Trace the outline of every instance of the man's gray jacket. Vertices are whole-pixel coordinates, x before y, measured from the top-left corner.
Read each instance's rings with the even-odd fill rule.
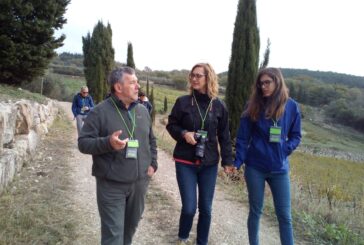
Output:
[[[110,97],[99,104],[89,113],[85,121],[78,139],[78,144],[79,150],[83,153],[92,155],[93,160],[92,175],[115,181],[126,183],[130,183],[140,179],[147,178],[147,172],[150,165],[157,171],[157,149],[156,140],[152,130],[152,124],[150,116],[145,106],[136,102],[131,104],[127,110],[122,102],[116,96],[112,95]],[[134,111],[136,124],[133,138],[139,141],[138,155],[137,159],[126,159],[126,147],[122,150],[114,150],[110,143],[110,135],[116,131],[122,130],[122,134],[119,137],[120,139],[131,138],[125,125],[119,113],[120,112],[131,132],[132,126],[132,116]],[[119,112],[113,103],[114,101],[119,110]]]

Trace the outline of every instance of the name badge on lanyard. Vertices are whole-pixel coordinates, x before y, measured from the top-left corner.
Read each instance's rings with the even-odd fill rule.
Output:
[[[271,126],[270,129],[270,137],[269,142],[275,143],[279,143],[280,142],[281,134],[281,127],[277,126]]]
[[[129,140],[127,144],[126,154],[126,158],[129,159],[137,159],[137,155],[139,144],[138,140]]]

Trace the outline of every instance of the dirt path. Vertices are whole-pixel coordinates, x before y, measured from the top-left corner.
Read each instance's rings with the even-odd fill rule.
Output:
[[[147,196],[146,209],[135,236],[134,245],[152,245],[175,244],[177,235],[180,205],[180,199],[175,174],[174,163],[170,155],[163,151],[159,150],[158,155],[159,168],[156,174],[152,179]],[[74,169],[72,177],[74,182],[74,203],[79,207],[74,207],[81,213],[83,218],[80,222],[80,237],[74,244],[86,244],[90,245],[99,243],[99,219],[96,202],[95,193],[95,181],[91,174],[91,157],[83,154],[78,151],[76,143],[76,129],[74,129],[74,135],[69,139],[75,142],[72,155],[69,159],[69,163]],[[248,244],[246,224],[248,210],[244,205],[238,202],[218,185],[215,193],[215,197],[213,205],[212,225],[210,235],[210,245],[227,245]],[[263,219],[261,225],[261,244],[273,245],[280,244],[277,225]],[[71,121],[73,117],[70,109],[72,104],[65,102],[60,102],[61,106],[67,114]],[[196,237],[196,229],[195,223],[191,235],[192,240]]]

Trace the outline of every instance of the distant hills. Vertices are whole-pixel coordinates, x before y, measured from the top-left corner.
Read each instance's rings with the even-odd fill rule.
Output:
[[[326,83],[335,84],[345,85],[349,87],[353,87],[364,88],[364,77],[340,73],[331,72],[315,71],[304,69],[281,68],[282,73],[286,79],[290,78],[304,80],[318,81]],[[53,71],[55,73],[78,76],[83,76],[83,55],[64,52],[60,54],[51,61],[50,67]],[[172,71],[155,71],[149,72],[149,75],[153,77],[158,77],[168,79],[177,78],[185,78],[188,71],[184,70],[178,71],[177,69]],[[227,72],[223,72],[219,74],[220,85],[225,86],[227,81]],[[143,75],[145,75],[143,71],[139,71]],[[122,64],[118,62],[118,66]]]

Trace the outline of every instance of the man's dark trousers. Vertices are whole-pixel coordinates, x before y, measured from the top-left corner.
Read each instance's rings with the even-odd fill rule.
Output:
[[[149,178],[138,180],[129,184],[112,181],[102,178],[96,177],[97,193],[97,200],[99,212],[101,220],[101,245],[130,245],[139,221],[144,210],[144,204],[145,196],[149,182]]]

